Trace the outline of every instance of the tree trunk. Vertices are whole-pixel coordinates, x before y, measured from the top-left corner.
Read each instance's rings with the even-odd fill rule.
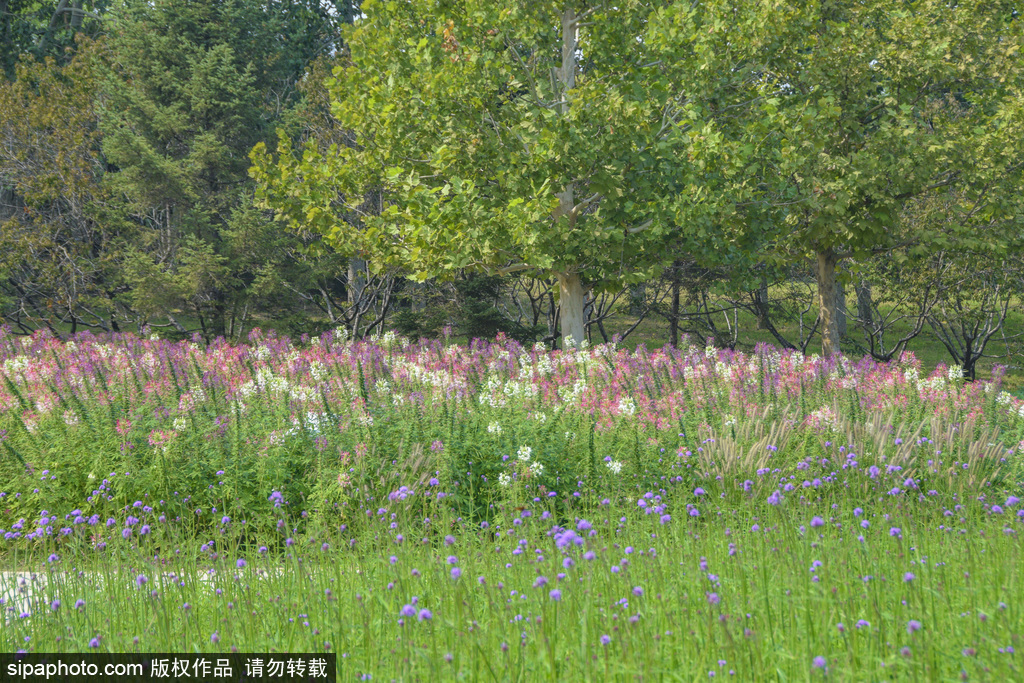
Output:
[[[762,273],[759,287],[756,292],[757,302],[757,319],[756,328],[760,330],[768,329],[768,285],[767,276]]]
[[[585,336],[584,305],[584,291],[578,273],[567,273],[557,272],[556,276],[559,284],[559,302],[561,338],[572,337],[577,347],[581,346]]]
[[[681,266],[681,262],[677,261],[673,264],[672,273],[672,298],[670,316],[670,342],[673,348],[678,348],[679,344],[679,314],[680,304],[681,278],[680,270]]]
[[[867,328],[871,327],[873,323],[871,284],[861,277],[856,288],[858,311],[858,322],[863,326]]]
[[[839,338],[846,338],[847,334],[846,296],[842,283],[837,281],[835,290],[836,294],[836,315],[838,334]]]
[[[839,331],[836,310],[836,275],[835,271],[837,260],[833,249],[817,250],[816,257],[817,300],[821,325],[822,347],[822,354],[827,358],[839,353],[840,349]]]
[[[348,303],[353,304],[361,299],[366,284],[364,276],[366,265],[365,259],[353,258],[349,261],[348,272],[348,284],[346,292]]]

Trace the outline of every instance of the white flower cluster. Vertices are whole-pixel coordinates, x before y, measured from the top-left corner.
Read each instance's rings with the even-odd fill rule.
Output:
[[[29,364],[29,359],[25,356],[15,356],[4,361],[4,368],[5,374],[12,375],[17,372],[21,372],[28,368]]]
[[[571,387],[565,385],[558,387],[558,393],[563,402],[569,403],[574,402],[586,391],[587,387],[586,380],[582,379],[577,379]]]
[[[495,421],[490,423],[487,428],[488,433],[499,434],[503,431],[499,423]]]
[[[511,482],[511,478],[510,474],[506,472],[503,472],[499,474],[498,480],[500,485],[504,487],[510,486]]]
[[[384,379],[379,379],[376,384],[376,388],[377,392],[385,395],[389,394],[391,390],[391,386],[389,382]]]
[[[286,436],[293,436],[299,434],[303,423],[305,425],[307,432],[314,436],[318,435],[325,431],[333,425],[330,416],[322,413],[309,411],[305,415],[303,421],[292,417],[293,428],[286,432]]]
[[[259,361],[265,361],[271,356],[272,352],[270,348],[264,345],[260,345],[252,351],[252,355]]]
[[[829,426],[834,426],[836,422],[836,416],[830,407],[825,406],[813,412],[808,416],[813,420],[821,424]]]
[[[364,413],[360,413],[357,417],[358,422],[364,426],[368,427],[373,426],[374,420],[371,415]]]
[[[996,398],[996,404],[1005,406],[1006,405],[1012,405],[1014,401],[1014,396],[1006,391],[1001,391]]]
[[[947,376],[950,381],[956,381],[964,379],[963,370],[962,366],[958,364],[954,364],[949,366],[947,370]]]
[[[541,411],[536,412],[533,418],[540,422],[546,422],[547,418],[547,414]]]
[[[622,397],[618,404],[618,409],[621,414],[632,416],[636,410],[636,405],[633,399],[629,397]]]
[[[619,474],[621,471],[623,465],[620,461],[613,460],[606,462],[606,465],[610,471],[614,474]]]
[[[525,463],[530,461],[532,453],[532,448],[528,446],[521,446],[519,449],[517,454],[518,460]]]
[[[174,419],[173,424],[173,429],[178,432],[184,431],[187,427],[187,420],[183,415]]]
[[[315,360],[310,363],[310,375],[316,382],[322,382],[328,377],[328,373],[326,368],[322,362]]]

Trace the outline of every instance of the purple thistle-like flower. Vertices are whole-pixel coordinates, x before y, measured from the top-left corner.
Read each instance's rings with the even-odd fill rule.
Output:
[[[411,604],[407,604],[402,607],[400,611],[400,615],[406,617],[411,617],[416,616],[416,610]]]
[[[671,515],[667,514],[665,514],[660,517],[660,522],[663,526],[664,525],[668,524],[671,520]]]
[[[689,515],[692,517],[698,517],[700,513],[698,509],[697,508],[693,508],[689,511]]]
[[[562,592],[558,589],[554,589],[550,591],[549,596],[553,601],[560,601],[562,597]]]
[[[707,594],[707,599],[710,605],[717,605],[720,601],[720,596],[716,593],[712,592]]]
[[[644,592],[642,587],[636,586],[638,587],[634,587],[632,591],[635,596],[642,596]]]
[[[910,620],[907,624],[907,630],[908,634],[912,634],[917,631],[921,629],[922,625],[919,621],[915,620]]]
[[[148,582],[148,578],[144,575],[139,574],[135,581],[138,587],[142,587],[144,585]]]
[[[867,620],[859,619],[855,625],[857,629],[865,628],[869,628],[870,624]]]
[[[48,562],[53,563],[59,560],[59,556],[55,554],[51,554],[48,558]]]
[[[89,641],[88,647],[93,648],[99,648],[100,644],[99,638],[95,637]]]
[[[247,563],[244,559],[240,558],[239,558],[236,563],[236,567],[240,569],[246,567]]]
[[[418,616],[419,621],[428,621],[432,619],[432,614],[430,610],[424,608],[419,611]]]
[[[600,637],[600,641],[602,645],[602,646],[606,646],[611,642],[611,638],[609,635],[605,634]]]
[[[55,612],[59,609],[61,603],[59,599],[55,599],[51,602],[50,606],[51,610]]]
[[[458,580],[461,576],[461,569],[458,567],[453,567],[450,573],[453,580]]]
[[[211,635],[211,643],[215,644],[220,642],[220,637],[217,631],[214,631]]]
[[[824,520],[818,516],[814,516],[810,522],[810,526],[814,528],[820,527],[824,525]]]
[[[697,487],[694,491],[694,495],[699,497],[705,495],[706,491],[702,488],[701,487]]]
[[[458,560],[456,556],[452,555],[454,556],[449,556],[447,559],[447,563],[453,565],[457,564]]]
[[[912,581],[916,578],[914,574],[911,572],[907,572],[904,576],[904,582],[908,583]]]
[[[79,599],[74,603],[74,607],[76,610],[79,609],[84,608],[85,604],[86,604],[84,600],[83,599]]]
[[[827,662],[824,656],[818,656],[813,659],[812,664],[813,668],[820,669],[827,669]]]
[[[901,529],[898,527],[892,527],[890,530],[890,536],[895,537],[901,537]]]

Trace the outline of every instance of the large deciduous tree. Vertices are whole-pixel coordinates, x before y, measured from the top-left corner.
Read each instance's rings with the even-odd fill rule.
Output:
[[[816,273],[824,355],[840,351],[835,292],[837,264],[850,257],[861,260],[902,247],[917,255],[953,248],[1006,252],[1020,231],[1019,187],[1024,151],[1021,98],[1024,76],[1020,50],[1024,28],[1017,3],[985,0],[952,3],[939,0],[917,0],[897,4],[881,0],[829,0],[786,8],[778,33],[789,47],[766,67],[750,95],[756,96],[746,134],[750,141],[764,141],[765,204],[772,204],[777,228],[771,237],[773,250],[787,258],[810,256]],[[952,222],[937,214],[930,220],[903,221],[907,204],[942,195],[954,199],[959,219]]]
[[[700,165],[718,135],[694,113],[687,95],[667,80],[642,39],[653,3],[512,2],[366,2],[362,18],[345,34],[351,57],[329,84],[339,125],[352,133],[349,140],[326,151],[308,143],[298,155],[288,137],[281,135],[276,160],[259,146],[251,156],[262,196],[292,229],[316,230],[341,252],[366,257],[376,269],[394,263],[410,268],[417,279],[448,276],[465,267],[496,275],[520,271],[558,280],[562,336],[584,341],[584,293],[649,279],[672,255],[668,252],[676,227],[667,197],[686,196],[693,206],[704,197]],[[383,210],[376,216],[359,209],[367,188],[383,187]],[[359,225],[344,216],[359,215]]]

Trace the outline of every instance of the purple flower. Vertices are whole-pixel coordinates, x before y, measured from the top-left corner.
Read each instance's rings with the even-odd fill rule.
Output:
[[[868,628],[870,627],[870,623],[865,620],[861,619],[859,620],[858,620],[855,626],[858,629],[864,628]]]
[[[432,619],[432,614],[429,609],[424,608],[419,611],[418,616],[419,621],[428,621]]]
[[[459,567],[453,567],[450,573],[452,579],[456,580],[460,578],[462,572]]]
[[[814,528],[824,526],[824,520],[819,516],[814,516],[810,522],[810,526]]]
[[[239,558],[236,563],[236,567],[240,569],[245,567],[247,564],[245,560],[240,558]]]
[[[144,575],[139,574],[135,581],[137,586],[141,587],[148,582],[148,578]]]
[[[600,637],[600,641],[602,645],[602,646],[606,646],[611,642],[611,638],[609,635],[605,634]]]
[[[907,572],[904,576],[904,582],[908,582],[908,583],[912,581],[916,578],[914,574],[911,572]]]
[[[700,513],[698,509],[696,508],[692,508],[688,514],[692,517],[698,517]]]
[[[560,601],[562,597],[562,592],[558,589],[552,589],[549,594],[551,600],[556,601]]]
[[[720,601],[720,596],[716,593],[712,592],[707,594],[707,599],[710,605],[717,605]]]
[[[699,497],[705,495],[705,490],[700,487],[696,487],[694,491],[694,495]]]
[[[907,630],[908,634],[912,634],[917,631],[921,629],[922,626],[920,622],[916,620],[910,620],[907,625]]]
[[[218,633],[219,632],[214,631],[212,635],[211,636],[211,643],[215,644],[220,642],[220,637]]]
[[[901,529],[898,527],[892,527],[890,530],[890,536],[897,537],[901,537]]]
[[[99,648],[100,644],[99,638],[95,637],[89,641],[88,647],[93,648]]]
[[[447,559],[447,563],[449,564],[456,565],[458,561],[456,556],[449,556]]]
[[[812,665],[814,667],[812,668],[823,669],[827,668],[827,662],[825,658],[821,656],[818,656],[813,659]]]
[[[632,591],[635,596],[642,596],[644,592],[642,587],[636,586],[638,587],[634,587]]]
[[[78,599],[74,604],[74,608],[77,610],[78,609],[84,608],[86,602],[82,599]]]

